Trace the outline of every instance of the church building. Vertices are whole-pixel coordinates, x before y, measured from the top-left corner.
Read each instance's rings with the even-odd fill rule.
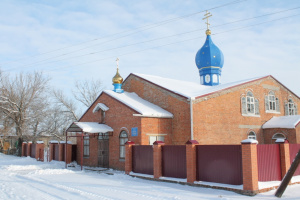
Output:
[[[245,139],[256,139],[259,144],[272,144],[277,139],[284,139],[291,143],[300,143],[300,117],[298,108],[300,104],[300,98],[271,75],[246,79],[225,84],[221,84],[221,73],[223,69],[224,57],[222,52],[212,41],[211,32],[208,27],[206,31],[206,39],[204,44],[197,53],[195,60],[200,77],[200,83],[190,82],[137,73],[131,73],[124,81],[119,72],[119,67],[117,61],[117,71],[112,80],[114,86],[114,90],[104,90],[87,110],[78,122],[74,122],[67,130],[68,135],[75,134],[79,136],[77,140],[77,162],[86,166],[107,167],[124,170],[125,164],[125,142],[132,141],[139,145],[152,145],[154,141],[162,141],[166,144],[184,145],[188,140],[196,140],[201,144],[238,144]]]

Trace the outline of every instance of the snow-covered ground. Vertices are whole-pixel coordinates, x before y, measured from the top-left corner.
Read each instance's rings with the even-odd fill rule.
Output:
[[[241,195],[228,191],[205,188],[182,185],[173,183],[159,182],[130,177],[119,171],[108,171],[115,175],[109,175],[103,172],[91,171],[85,170],[81,172],[79,167],[64,169],[64,163],[53,161],[49,163],[38,162],[34,159],[27,157],[20,158],[12,156],[8,156],[0,153],[0,199],[27,199],[73,199],[128,199],[132,200],[137,199],[182,199],[186,200],[217,199],[277,199],[274,195],[275,190],[251,197]],[[282,199],[300,199],[300,185],[293,185],[288,187]]]

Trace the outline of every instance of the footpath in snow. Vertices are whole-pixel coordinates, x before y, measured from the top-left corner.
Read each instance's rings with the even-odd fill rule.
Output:
[[[229,200],[232,199],[236,200],[245,199],[279,199],[274,196],[275,190],[252,197],[245,196],[228,191],[182,185],[173,183],[159,182],[130,177],[123,172],[110,170],[114,175],[110,175],[103,172],[91,171],[87,170],[81,171],[79,166],[72,168],[65,169],[63,162],[53,161],[49,163],[45,162],[39,162],[32,158],[26,157],[18,157],[5,155],[0,153],[0,199],[7,200],[11,199],[15,200],[22,199],[70,199],[74,200],[79,199],[123,199],[134,200],[149,199],[153,200],[160,199],[205,200],[225,199]],[[293,185],[288,187],[282,198],[283,199],[300,199],[300,185]]]

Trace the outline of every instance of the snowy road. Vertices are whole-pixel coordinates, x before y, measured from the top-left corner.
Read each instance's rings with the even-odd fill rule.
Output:
[[[186,186],[178,184],[161,182],[150,181],[131,177],[124,174],[123,172],[113,171],[114,175],[110,175],[103,173],[85,171],[81,172],[78,168],[64,169],[64,162],[53,162],[49,163],[38,162],[31,158],[21,158],[12,156],[8,156],[0,153],[0,199],[15,199],[70,199],[74,200],[79,199],[99,199],[101,200],[122,199],[138,200],[143,199],[186,199],[191,200],[195,199],[199,200],[204,199],[277,199],[274,195],[274,191],[272,191],[252,197],[243,196],[232,192],[205,188]],[[283,199],[300,199],[300,185],[294,185],[288,187]]]

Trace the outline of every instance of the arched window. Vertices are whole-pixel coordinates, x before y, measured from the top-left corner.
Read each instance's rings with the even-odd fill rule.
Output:
[[[279,99],[276,97],[274,92],[272,91],[270,91],[268,95],[265,96],[265,107],[267,112],[280,112]]]
[[[120,158],[123,159],[125,158],[125,144],[128,140],[128,136],[127,132],[123,130],[123,132],[122,130],[119,137],[120,143]]]
[[[245,115],[259,115],[259,102],[256,98],[255,100],[253,93],[250,91],[248,91],[246,95],[246,98],[244,95],[241,99],[242,105],[242,114]]]
[[[272,139],[276,140],[277,139],[286,139],[285,135],[281,133],[275,133],[272,138]]]
[[[298,115],[297,108],[297,106],[291,98],[290,100],[289,98],[288,103],[285,104],[285,115]]]
[[[248,139],[252,139],[256,140],[256,135],[254,131],[252,131],[248,133]]]

